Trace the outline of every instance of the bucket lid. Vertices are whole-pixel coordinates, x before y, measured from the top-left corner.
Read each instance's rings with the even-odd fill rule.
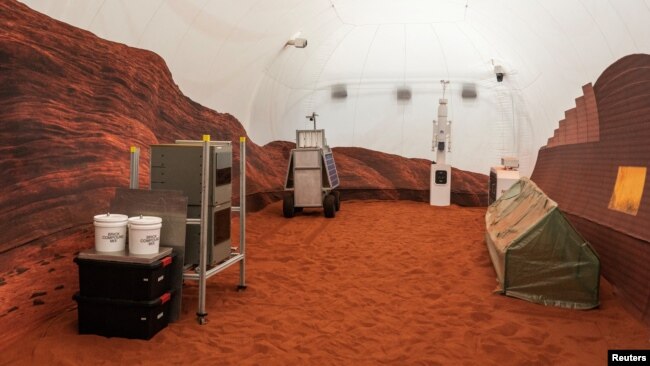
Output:
[[[142,225],[151,225],[158,224],[162,223],[162,218],[153,216],[136,216],[128,218],[128,222],[131,224]]]
[[[107,223],[114,223],[126,221],[129,217],[127,215],[106,213],[106,214],[95,215],[94,217],[94,221],[98,222]]]

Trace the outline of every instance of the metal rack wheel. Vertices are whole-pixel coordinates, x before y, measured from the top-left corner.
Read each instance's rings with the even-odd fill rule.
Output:
[[[197,313],[197,320],[199,324],[200,325],[204,325],[208,323],[207,317],[207,313]]]
[[[293,194],[288,194],[284,196],[283,203],[283,214],[285,218],[291,218],[293,217],[295,213],[294,200]]]
[[[335,196],[331,194],[327,194],[324,198],[323,203],[324,212],[324,216],[327,218],[333,218],[335,217],[336,209],[336,198]]]

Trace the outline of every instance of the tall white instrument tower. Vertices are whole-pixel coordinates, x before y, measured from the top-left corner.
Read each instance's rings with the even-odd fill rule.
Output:
[[[438,113],[438,119],[433,121],[433,130],[432,151],[436,151],[436,159],[432,163],[430,181],[430,204],[434,206],[450,206],[451,184],[451,166],[446,163],[446,154],[451,151],[451,121],[448,121],[448,114],[447,99],[445,99],[445,94],[446,88],[449,83],[449,80],[441,80],[443,95],[439,100]]]

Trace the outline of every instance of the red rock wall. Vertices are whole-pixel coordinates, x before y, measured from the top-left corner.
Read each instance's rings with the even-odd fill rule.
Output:
[[[105,211],[116,187],[128,187],[129,167],[129,146],[141,146],[140,187],[148,187],[149,144],[172,142],[177,139],[200,139],[203,134],[210,134],[213,140],[233,140],[237,167],[239,136],[247,136],[241,124],[231,115],[210,110],[185,97],[174,82],[164,60],[154,53],[103,40],[94,35],[38,13],[15,1],[2,1],[0,5],[0,172],[0,253],[57,232],[91,222],[94,214]],[[428,200],[428,161],[418,159],[409,159],[358,148],[336,148],[335,153],[341,173],[343,198],[364,198]],[[272,143],[264,147],[248,142],[248,206],[257,209],[281,197],[291,143]],[[485,175],[454,171],[452,202],[467,205],[486,205],[487,179]],[[236,170],[234,192],[239,192]]]
[[[358,199],[402,199],[429,202],[429,189],[431,161],[423,159],[409,159],[394,155],[359,148],[347,147],[334,148],[335,157],[340,176],[341,184],[340,189],[344,197]],[[486,175],[468,172],[452,168],[451,180],[452,202],[462,206],[487,206],[487,189],[488,179]]]
[[[168,142],[181,138],[199,138],[204,133],[212,134],[213,139],[236,139],[245,132],[237,120],[230,115],[217,113],[201,106],[185,97],[174,83],[162,59],[153,53],[102,40],[92,34],[40,15],[15,1],[0,3],[0,22],[3,28],[0,38],[0,135],[1,147],[0,168],[3,172],[0,185],[0,252],[60,230],[91,221],[93,213],[105,211],[114,187],[128,186],[129,145],[145,147],[153,143]],[[142,185],[147,186],[148,166],[148,149],[142,149]],[[254,188],[265,182],[253,179],[251,183]],[[260,148],[250,145],[253,155]],[[274,170],[267,174],[273,178]]]
[[[608,205],[615,185],[619,166],[649,167],[650,163],[650,54],[637,54],[622,58],[604,71],[593,87],[593,106],[589,106],[591,99],[586,91],[584,100],[587,120],[597,120],[599,124],[597,129],[588,124],[585,130],[578,125],[579,137],[574,143],[551,143],[541,149],[532,178],[551,198],[555,200],[577,228],[594,247],[600,256],[603,274],[629,301],[631,309],[650,324],[650,224],[650,179],[646,179],[640,206],[636,216],[609,209]],[[581,102],[577,102],[578,120],[585,117],[580,117]]]

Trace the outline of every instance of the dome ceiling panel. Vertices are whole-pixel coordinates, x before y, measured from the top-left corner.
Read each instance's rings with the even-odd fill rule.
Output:
[[[347,24],[357,25],[382,24],[397,24],[430,23],[451,22],[462,21],[464,16],[466,0],[439,0],[434,2],[430,0],[332,0],[342,21]]]
[[[438,0],[273,0],[138,0],[23,0],[28,6],[78,27],[84,28],[103,38],[154,51],[164,58],[182,91],[197,102],[239,118],[257,143],[294,139],[294,129],[307,126],[304,115],[317,111],[333,146],[356,145],[408,156],[431,158],[430,143],[431,127],[440,94],[439,79],[450,79],[450,111],[455,150],[450,161],[460,168],[482,172],[498,161],[498,154],[511,151],[528,159],[521,164],[532,169],[537,149],[544,144],[585,83],[593,81],[606,66],[628,53],[650,53],[650,1],[574,0]],[[310,42],[303,50],[284,45],[297,31]],[[459,97],[464,82],[476,85],[478,97],[470,100]],[[507,68],[503,83],[496,83],[493,68],[496,63]],[[411,89],[411,99],[397,100],[396,89],[401,87]],[[332,85],[345,87],[346,97],[332,98]]]

